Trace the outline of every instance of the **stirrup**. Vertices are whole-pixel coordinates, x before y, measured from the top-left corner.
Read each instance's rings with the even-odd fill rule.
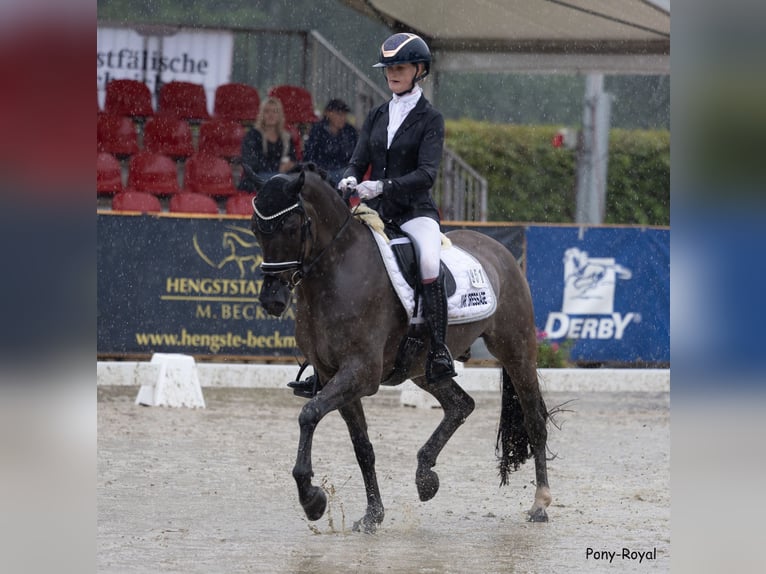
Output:
[[[450,379],[456,377],[457,373],[454,368],[453,360],[448,350],[445,345],[443,348],[435,352],[431,351],[428,355],[426,365],[426,378],[429,384],[436,384],[446,379]]]
[[[292,389],[294,395],[304,398],[311,398],[317,394],[318,390],[318,375],[313,374],[302,381],[300,379],[303,372],[310,364],[308,361],[304,361],[300,368],[295,380],[287,383],[287,386]]]

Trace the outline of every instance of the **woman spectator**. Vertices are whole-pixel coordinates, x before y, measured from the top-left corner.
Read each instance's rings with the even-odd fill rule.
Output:
[[[278,173],[285,173],[295,165],[296,159],[296,151],[292,141],[291,135],[285,128],[285,120],[284,111],[281,103],[277,98],[269,97],[262,102],[257,120],[253,129],[246,134],[242,142],[242,153],[243,175],[238,188],[247,191],[257,191],[259,187],[258,179],[265,180]]]

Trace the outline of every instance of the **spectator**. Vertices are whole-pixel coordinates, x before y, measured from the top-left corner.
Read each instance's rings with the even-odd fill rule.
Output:
[[[347,120],[350,109],[342,99],[331,99],[326,106],[323,119],[313,125],[307,140],[304,156],[305,161],[314,163],[328,173],[328,179],[333,186],[337,185],[350,160],[358,138],[358,132]]]
[[[239,190],[250,191],[257,191],[259,187],[258,179],[265,180],[278,173],[284,173],[291,169],[296,163],[296,151],[292,141],[291,135],[285,128],[285,119],[284,112],[281,102],[273,97],[268,97],[262,102],[257,120],[254,127],[245,136],[242,142],[242,162],[244,170],[242,179],[239,185]]]

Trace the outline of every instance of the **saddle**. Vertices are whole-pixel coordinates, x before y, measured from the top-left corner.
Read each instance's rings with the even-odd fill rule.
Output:
[[[384,228],[385,235],[389,238],[389,244],[403,277],[409,286],[419,294],[421,280],[420,279],[419,268],[416,256],[414,245],[409,235],[394,223],[387,223]],[[443,260],[440,263],[440,275],[444,275],[445,289],[448,298],[456,292],[456,282],[452,273]]]

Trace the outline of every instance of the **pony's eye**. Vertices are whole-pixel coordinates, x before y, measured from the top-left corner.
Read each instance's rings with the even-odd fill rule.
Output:
[[[300,226],[298,221],[295,220],[298,218],[292,218],[291,220],[286,222],[284,228],[286,233],[290,238],[294,238],[298,234],[300,230]]]

